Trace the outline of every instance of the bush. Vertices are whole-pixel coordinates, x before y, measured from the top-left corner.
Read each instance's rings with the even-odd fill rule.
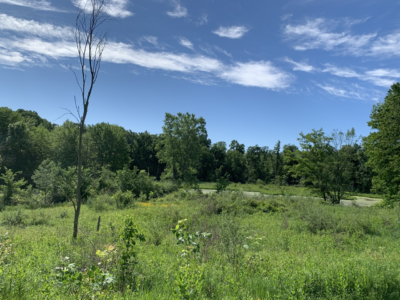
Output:
[[[266,184],[263,180],[259,179],[257,179],[256,183],[260,188],[264,186]]]
[[[2,225],[11,226],[22,226],[26,225],[28,216],[19,208],[15,210],[8,210],[8,209],[2,213],[2,222],[1,220]]]
[[[132,192],[128,191],[123,192],[120,190],[115,194],[114,194],[113,198],[117,206],[117,208],[121,209],[132,206],[133,205],[135,200],[133,195]]]
[[[15,204],[15,200],[14,202],[15,197],[21,194],[21,187],[25,185],[26,181],[23,179],[21,179],[17,181],[15,177],[22,172],[19,172],[13,173],[11,169],[9,169],[5,168],[6,173],[2,174],[1,174],[0,178],[4,183],[4,184],[0,186],[0,190],[2,191],[1,203],[0,206],[2,207],[11,205]]]
[[[114,199],[110,196],[105,194],[106,195],[91,196],[88,200],[87,205],[92,209],[93,209],[98,212],[115,209],[116,204],[116,200]]]
[[[217,193],[221,193],[219,192],[226,190],[230,183],[226,174],[225,176],[221,176],[218,180],[215,187],[217,191]]]

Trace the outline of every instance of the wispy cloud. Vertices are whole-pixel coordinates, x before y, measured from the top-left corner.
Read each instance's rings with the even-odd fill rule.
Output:
[[[163,51],[152,52],[137,48],[130,44],[114,42],[108,42],[103,54],[103,61],[108,63],[123,64],[130,64],[149,69],[155,69],[184,74],[179,76],[190,78],[194,83],[196,78],[200,78],[203,84],[217,80],[224,80],[230,83],[246,86],[276,90],[288,87],[292,76],[274,65],[268,61],[234,62],[230,64],[226,64],[215,58],[198,54],[175,53]],[[0,22],[1,29],[5,29],[17,32],[23,32],[26,37],[16,37],[16,36],[0,38],[0,64],[14,66],[27,64],[32,65],[38,64],[42,65],[48,61],[55,60],[57,65],[66,64],[65,59],[77,57],[76,45],[72,36],[65,33],[66,28],[54,26],[47,23],[41,23],[2,16],[3,23],[9,20],[11,25],[5,25]],[[147,36],[142,38],[150,43],[157,45],[158,41],[155,37]],[[189,48],[193,46],[189,40],[181,38],[183,45]],[[24,24],[29,28],[23,29]],[[171,76],[178,76],[172,72]]]
[[[171,17],[177,18],[186,17],[187,15],[187,9],[180,4],[179,0],[175,0],[177,1],[173,1],[174,9],[173,11],[168,11],[167,14]]]
[[[372,39],[376,37],[376,34],[354,35],[346,31],[340,32],[333,32],[337,25],[335,22],[329,22],[322,18],[318,18],[316,19],[307,21],[305,24],[297,25],[292,25],[290,24],[286,25],[283,31],[286,39],[294,42],[294,49],[301,51],[312,49],[322,49],[327,51],[336,50],[355,55],[360,55],[364,53],[363,47],[370,43]]]
[[[198,20],[197,25],[203,25],[208,23],[208,15],[206,14],[202,14],[199,18],[199,22]]]
[[[1,49],[0,47],[0,65],[4,65],[13,66],[20,64],[25,61],[27,60],[21,53],[14,51],[9,51],[5,49]]]
[[[377,86],[388,88],[396,81],[392,78],[399,78],[400,72],[396,70],[390,69],[379,69],[371,70],[361,73],[349,68],[343,68],[335,66],[330,64],[326,64],[326,68],[321,71],[326,72],[339,77],[348,78],[356,78],[362,81],[366,81],[371,83]]]
[[[142,43],[140,42],[144,41],[153,45],[154,46],[158,47],[158,37],[152,36],[144,36],[140,38],[139,42]]]
[[[292,17],[294,15],[292,14],[285,14],[283,15],[279,18],[283,21],[288,19]]]
[[[0,30],[5,30],[34,35],[42,37],[51,38],[73,38],[73,29],[70,27],[65,27],[57,26],[47,23],[43,24],[32,20],[26,20],[9,16],[5,14],[0,14]]]
[[[294,65],[293,70],[294,71],[311,72],[313,72],[317,70],[312,66],[304,62],[296,62],[288,58],[285,58],[285,61],[293,65]]]
[[[389,69],[374,69],[376,70],[372,70],[365,72],[367,75],[377,77],[383,77],[396,78],[400,78],[400,72],[399,70]]]
[[[215,50],[216,50],[221,53],[231,58],[232,58],[232,54],[231,54],[225,50],[217,46],[214,46]]]
[[[400,56],[400,31],[378,38],[374,43],[373,43],[369,51],[369,55],[378,56]]]
[[[0,3],[4,3],[12,5],[27,7],[39,10],[50,11],[54,11],[61,12],[63,11],[52,6],[50,2],[45,0],[0,0]]]
[[[179,43],[183,46],[192,50],[194,49],[192,42],[186,38],[182,37],[179,38]]]
[[[217,29],[218,30],[213,31],[213,33],[221,37],[231,38],[232,39],[238,39],[244,36],[244,34],[248,32],[249,30],[244,26],[240,26],[222,27],[222,26]]]
[[[128,17],[133,16],[133,13],[127,10],[127,8],[129,1],[127,0],[108,0],[105,6],[105,10],[107,14],[113,17],[120,18],[124,18]],[[88,0],[72,0],[72,3],[77,7],[85,9],[87,11],[91,11],[90,4],[89,6]]]
[[[330,85],[326,84],[322,85],[323,84],[316,84],[316,86],[317,86],[325,91],[330,94],[334,96],[346,98],[350,98],[354,99],[365,100],[365,98],[359,93],[351,90],[347,90]]]

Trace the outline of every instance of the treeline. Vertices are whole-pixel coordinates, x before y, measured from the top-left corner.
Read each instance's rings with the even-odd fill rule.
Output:
[[[370,168],[366,166],[367,158],[364,148],[356,139],[354,131],[346,138],[353,138],[345,144],[340,139],[347,135],[340,133],[325,135],[322,130],[306,135],[302,134],[300,140],[303,149],[312,154],[306,163],[297,146],[289,144],[283,145],[278,141],[273,149],[257,145],[248,147],[234,140],[228,145],[224,142],[213,142],[208,138],[204,119],[188,114],[166,115],[162,134],[136,133],[119,126],[106,123],[86,126],[83,138],[83,167],[88,170],[97,171],[104,169],[115,172],[124,168],[143,170],[158,180],[163,178],[195,183],[197,181],[216,181],[223,177],[232,182],[253,183],[259,182],[283,185],[314,185],[318,189],[328,181],[337,179],[328,176],[330,167],[336,164],[332,160],[335,151],[329,152],[327,146],[342,152],[337,163],[344,164],[345,182],[339,182],[343,189],[360,192],[370,192],[373,174]],[[71,168],[77,166],[77,152],[79,129],[77,124],[67,120],[60,127],[40,117],[36,112],[20,109],[15,111],[3,106],[0,110],[0,154],[3,166],[15,172],[20,172],[17,178],[23,178],[29,183],[34,184],[32,177],[43,161],[48,160],[52,161],[63,169]],[[326,175],[326,179],[315,176],[316,170],[306,170],[307,163]],[[335,142],[342,145],[331,146],[335,137]],[[1,172],[6,172],[4,167]]]

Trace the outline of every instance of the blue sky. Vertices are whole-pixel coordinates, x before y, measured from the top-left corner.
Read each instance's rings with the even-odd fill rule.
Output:
[[[209,136],[213,142],[237,140],[247,146],[257,145],[272,147],[277,142],[297,144],[299,133],[321,128],[328,133],[335,129],[346,130],[354,127],[357,133],[364,136],[370,132],[367,123],[373,104],[383,100],[392,83],[399,81],[400,74],[400,1],[342,0],[246,1],[229,0],[110,0],[106,9],[113,20],[109,24],[110,32],[99,77],[92,96],[87,120],[89,124],[107,122],[119,125],[136,132],[161,133],[165,113],[189,112],[205,118]],[[60,108],[74,109],[74,96],[79,96],[79,90],[69,66],[78,67],[77,53],[73,38],[76,11],[82,0],[0,0],[0,106],[33,110],[49,120],[61,124],[67,117],[58,118],[65,112]]]

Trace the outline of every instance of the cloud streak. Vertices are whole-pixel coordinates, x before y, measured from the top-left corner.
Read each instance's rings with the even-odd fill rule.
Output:
[[[179,38],[179,43],[183,46],[192,50],[194,49],[193,43],[186,38],[182,37]]]
[[[127,0],[109,0],[106,2],[105,9],[106,13],[111,16],[117,18],[124,18],[129,17],[134,15],[133,13],[127,10],[127,8],[129,1]],[[72,0],[72,2],[76,7],[81,8],[88,12],[91,12],[90,4],[89,6],[87,0]]]
[[[186,17],[188,13],[186,8],[182,6],[181,5],[179,1],[173,1],[173,3],[175,7],[173,11],[168,11],[167,14],[168,15],[171,17],[176,18]]]
[[[239,26],[223,27],[222,26],[217,29],[218,30],[213,31],[213,33],[221,37],[224,37],[232,39],[238,39],[242,37],[250,30],[243,26]]]
[[[2,3],[19,6],[26,7],[39,10],[49,11],[64,12],[52,6],[50,2],[45,0],[0,0],[0,3]]]
[[[361,55],[365,52],[363,48],[370,43],[372,39],[376,37],[376,34],[353,35],[346,31],[337,33],[332,31],[336,26],[336,24],[331,24],[321,17],[316,19],[307,21],[305,24],[299,25],[293,25],[289,24],[285,26],[283,32],[286,39],[293,42],[295,50],[302,51],[313,49],[322,49],[327,51],[338,50],[344,53],[349,53],[355,55]]]
[[[195,78],[203,78],[201,82],[214,82],[211,78],[222,80],[234,84],[251,87],[257,87],[274,90],[284,89],[288,87],[293,77],[268,61],[234,62],[230,64],[224,63],[218,59],[199,54],[174,53],[164,51],[152,52],[136,48],[132,45],[119,42],[109,42],[104,50],[102,58],[104,62],[119,64],[131,64],[145,68],[162,70],[170,72],[178,72],[184,74],[185,79],[191,78],[193,82],[200,82]],[[17,36],[0,38],[0,63],[4,65],[41,65],[49,59],[60,60],[77,57],[76,45],[72,34],[68,33],[73,28],[56,26],[49,24],[15,18],[2,14],[0,18],[0,29],[25,34],[22,38]],[[180,41],[183,46],[193,49],[193,45],[188,39],[180,37]],[[157,37],[148,36],[141,38],[154,45],[158,44]]]
[[[316,69],[312,66],[304,62],[296,62],[288,58],[286,58],[285,61],[293,65],[293,71],[299,71],[306,72],[310,73],[316,71]]]
[[[344,78],[356,78],[362,81],[366,81],[378,86],[388,88],[396,81],[392,78],[399,78],[400,72],[396,70],[390,69],[380,69],[370,70],[363,73],[360,73],[352,69],[348,68],[341,68],[330,64],[326,64],[326,68],[321,71],[324,72],[329,73],[336,76]]]
[[[44,24],[31,20],[26,20],[17,18],[4,14],[0,14],[0,30],[5,30],[34,35],[47,38],[73,38],[74,35],[72,27],[66,27],[56,26],[48,23]]]

